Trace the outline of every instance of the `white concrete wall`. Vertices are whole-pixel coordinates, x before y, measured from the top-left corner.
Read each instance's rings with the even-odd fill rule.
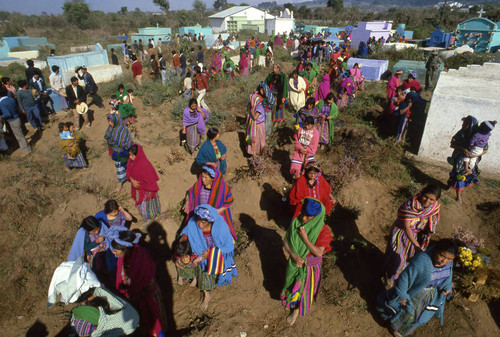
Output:
[[[9,57],[13,57],[23,59],[34,59],[38,57],[39,55],[39,51],[37,50],[30,50],[28,51],[23,51],[13,52],[9,52],[8,55]]]
[[[209,24],[214,34],[217,33],[225,32],[227,29],[227,24],[226,26],[227,18],[223,19],[215,18],[211,18],[210,20],[210,24]]]
[[[286,33],[288,34],[293,28],[294,23],[294,19],[289,19],[278,18],[274,19],[267,19],[265,23],[266,33],[271,36],[273,32],[277,35],[280,34]]]
[[[246,17],[248,21],[259,20],[264,20],[265,12],[256,8],[251,7],[243,11],[237,13],[235,16],[244,16]]]
[[[400,50],[406,49],[410,48],[415,49],[419,46],[417,44],[403,43],[385,43],[382,45],[382,49],[394,49],[399,51]]]
[[[488,120],[500,120],[500,63],[486,63],[482,66],[474,65],[446,72],[441,72],[436,88],[433,94],[419,151],[418,156],[427,159],[435,160],[441,162],[446,162],[446,158],[451,155],[450,141],[453,135],[460,130],[462,123],[462,118],[471,115],[478,119],[479,123]],[[482,171],[496,174],[500,174],[500,127],[496,127],[492,132],[489,142],[489,150],[480,163],[480,167]]]

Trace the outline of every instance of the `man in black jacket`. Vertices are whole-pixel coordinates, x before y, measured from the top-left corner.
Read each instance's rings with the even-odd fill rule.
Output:
[[[102,102],[102,98],[97,94],[98,88],[98,87],[90,73],[88,73],[87,69],[84,65],[79,69],[77,67],[76,74],[77,74],[79,79],[83,80],[85,84],[85,89],[86,95],[90,95],[92,98],[92,102],[96,105],[101,109],[105,108]],[[81,70],[82,71],[82,75],[80,77],[79,70]]]
[[[34,74],[38,74],[42,79],[44,79],[43,75],[40,69],[35,67],[34,66],[34,61],[32,60],[27,60],[26,65],[27,63],[28,68],[25,70],[26,80],[29,83],[32,78],[33,78]]]
[[[76,106],[81,103],[86,103],[86,94],[84,90],[78,83],[78,78],[74,76],[71,79],[71,85],[66,87],[66,91],[67,99],[69,103],[69,107],[72,109],[75,120],[75,126],[78,131],[80,128],[80,116],[82,116],[84,120],[84,124],[87,123],[86,127],[90,127],[90,123],[88,121],[88,117],[86,112],[80,115],[76,110]]]

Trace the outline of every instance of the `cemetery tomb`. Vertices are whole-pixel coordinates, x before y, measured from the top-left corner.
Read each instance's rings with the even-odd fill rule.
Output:
[[[476,18],[470,19],[458,24],[456,32],[456,38],[454,42],[454,46],[459,47],[463,45],[467,45],[474,49],[475,52],[496,52],[500,46],[500,28],[498,24],[484,17],[478,17]]]
[[[425,66],[427,61],[421,61],[399,60],[392,68],[393,74],[397,70],[402,70],[403,74],[402,79],[406,79],[410,71],[417,72],[417,79],[423,86],[425,82],[426,69]],[[444,69],[443,63],[440,68],[435,72],[434,79],[432,83],[433,87],[437,82],[440,74]]]
[[[130,40],[132,44],[134,40],[138,40],[142,39],[145,48],[147,48],[147,43],[149,39],[153,39],[157,43],[160,38],[164,41],[169,41],[172,35],[171,28],[161,27],[147,27],[145,28],[139,28],[137,33],[130,34]]]
[[[446,164],[447,157],[451,155],[450,140],[455,133],[460,130],[463,118],[471,114],[478,119],[479,123],[488,120],[499,120],[500,97],[497,92],[500,85],[500,63],[484,63],[484,65],[471,65],[457,69],[452,69],[447,72],[442,72],[433,94],[429,109],[420,147],[417,156]],[[494,130],[489,141],[489,152],[481,159],[480,167],[482,171],[496,174],[500,173],[500,137],[498,137],[497,130]]]
[[[447,48],[450,46],[452,37],[452,33],[447,33],[443,32],[440,28],[440,26],[438,26],[436,30],[432,32],[430,38],[426,40],[426,46],[429,47],[436,47]]]
[[[75,68],[84,65],[88,68],[89,73],[91,73],[96,83],[109,81],[113,79],[113,78],[122,74],[122,70],[121,66],[111,65],[109,63],[107,52],[100,44],[96,44],[94,50],[91,52],[52,56],[47,57],[48,66],[51,69],[53,65],[58,65],[63,76],[64,82],[66,85],[70,85],[70,78],[75,75]]]
[[[358,22],[358,26],[352,31],[351,42],[351,46],[358,46],[361,41],[366,43],[371,37],[375,37],[377,40],[382,37],[383,41],[385,42],[391,32],[392,25],[392,21],[375,21],[371,22]]]
[[[387,60],[363,59],[361,58],[349,58],[348,63],[348,67],[349,69],[353,67],[355,63],[361,64],[361,70],[366,80],[380,80],[385,72],[386,73],[388,69],[389,61]]]
[[[4,41],[0,41],[0,59],[4,59],[9,58],[10,49],[8,43]]]
[[[17,48],[22,48],[28,50],[38,50],[44,47],[55,48],[55,44],[48,44],[47,38],[43,37],[33,38],[26,36],[22,36],[20,37],[3,37],[2,40],[7,42],[10,49]]]
[[[7,44],[11,49],[14,48],[19,47],[19,40],[22,39],[29,38],[29,36],[16,36],[12,37],[2,37],[2,40],[7,43]]]
[[[396,30],[395,29],[395,33],[397,33],[402,37],[404,38],[404,41],[413,39],[413,31],[409,31],[405,29],[405,24],[399,24]]]
[[[185,34],[190,34],[197,35],[197,37],[200,33],[203,35],[209,35],[213,33],[212,28],[208,26],[206,27],[202,27],[201,25],[197,24],[198,25],[187,27],[180,27],[179,30],[179,35],[182,36]]]

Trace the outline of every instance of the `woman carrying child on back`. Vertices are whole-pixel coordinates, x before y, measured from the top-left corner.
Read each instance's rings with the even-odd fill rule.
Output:
[[[66,170],[70,170],[72,168],[86,168],[87,164],[80,149],[79,144],[79,139],[74,126],[73,122],[69,122],[65,123],[59,123],[58,127],[59,129],[59,138],[60,136],[59,144],[64,152],[64,158],[66,166]]]

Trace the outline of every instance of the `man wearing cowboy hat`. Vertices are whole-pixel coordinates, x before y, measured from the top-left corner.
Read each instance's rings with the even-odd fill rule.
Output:
[[[72,110],[75,121],[75,126],[79,131],[80,127],[80,116],[82,116],[87,127],[90,127],[90,122],[88,122],[88,118],[87,113],[88,108],[86,104],[86,94],[84,90],[78,83],[78,79],[75,75],[71,79],[71,85],[66,87],[66,93],[69,104],[69,106]]]
[[[427,91],[430,89],[434,79],[434,74],[437,69],[441,66],[442,62],[442,61],[438,56],[438,52],[434,50],[431,54],[430,58],[426,61],[426,67],[425,90]]]

